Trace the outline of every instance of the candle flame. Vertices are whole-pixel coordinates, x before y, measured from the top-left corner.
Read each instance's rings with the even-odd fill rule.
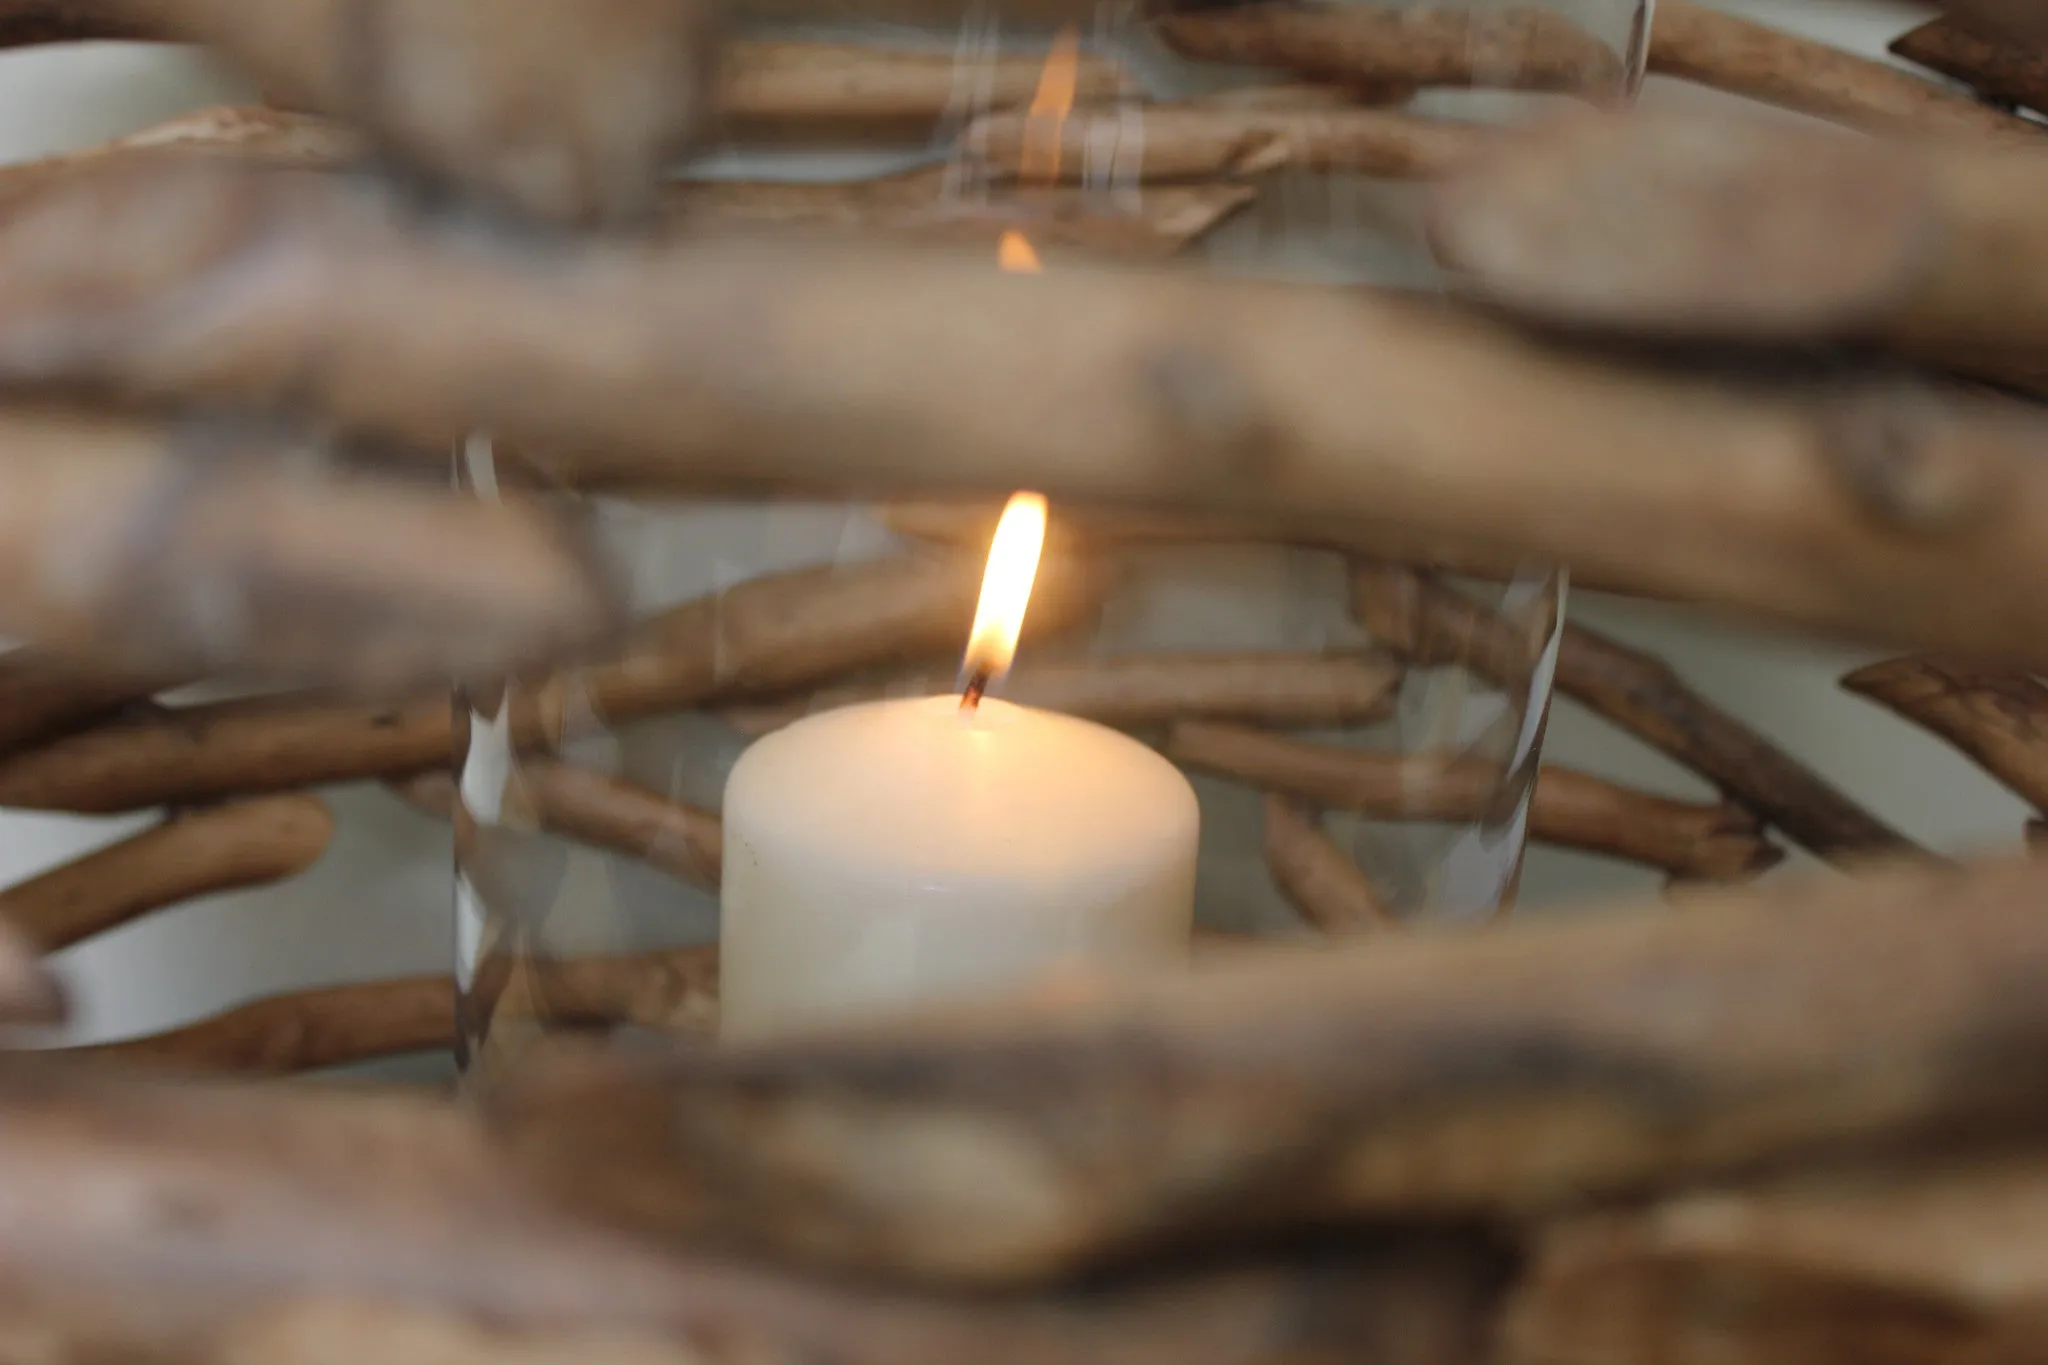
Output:
[[[1047,500],[1037,493],[1019,492],[1011,497],[998,524],[989,553],[979,601],[964,660],[963,708],[972,709],[989,683],[1007,671],[1012,662],[1041,555],[1047,520]]]
[[[1003,270],[1015,273],[1038,273],[1042,268],[1039,256],[1028,240],[1020,233],[1013,230],[1007,230],[1002,233],[998,243],[998,264]]]
[[[1063,125],[1074,104],[1078,82],[1079,48],[1077,31],[1071,23],[1060,30],[1053,41],[1033,99],[1027,111],[1020,153],[1019,178],[1027,183],[1050,183],[1058,180],[1061,161]]]

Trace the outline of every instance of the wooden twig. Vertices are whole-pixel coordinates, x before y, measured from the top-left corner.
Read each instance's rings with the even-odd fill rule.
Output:
[[[44,651],[23,648],[0,655],[0,755],[100,720],[189,678],[151,677],[94,670]]]
[[[287,795],[188,813],[84,856],[0,892],[0,916],[30,936],[45,951],[53,951],[127,923],[143,915],[200,896],[271,883],[306,871],[324,852],[334,832],[334,819],[319,799],[305,795]]]
[[[1874,131],[1931,133],[1968,139],[1998,138],[2037,139],[2042,133],[2033,125],[1891,65],[1867,59],[1689,0],[1659,0],[1650,34],[1649,70],[1792,110]]]
[[[1000,683],[1000,695],[1012,701],[1117,726],[1138,727],[1187,718],[1227,719],[1283,727],[1357,725],[1382,719],[1391,712],[1402,676],[1400,667],[1384,655],[1357,652],[1321,654],[1212,654],[1112,656],[1081,661],[1022,664]],[[750,738],[768,733],[816,710],[884,696],[934,695],[955,690],[955,674],[932,673],[865,688],[833,689],[795,703],[725,709],[720,718]]]
[[[1281,67],[1323,80],[1397,86],[1475,86],[1563,92],[1603,101],[1625,93],[1621,55],[1556,11],[1535,6],[1394,9],[1369,6],[1268,3],[1159,13],[1151,25],[1168,46],[1185,56],[1233,64]]]
[[[624,654],[515,700],[511,728],[521,745],[540,747],[560,740],[573,705],[614,724],[715,701],[781,693],[864,667],[944,654],[963,646],[978,596],[984,551],[969,555],[912,555],[846,568],[809,569],[764,576],[658,614],[634,630]],[[0,806],[107,813],[262,791],[290,790],[332,782],[407,775],[452,761],[452,714],[444,693],[410,702],[375,706],[299,695],[200,705],[115,722],[0,759]],[[1099,601],[1099,580],[1084,566],[1054,556],[1042,564],[1026,633],[1053,633],[1085,616]]]
[[[1969,85],[1982,96],[2024,105],[2040,110],[2048,107],[2048,55],[2008,41],[1986,38],[1953,18],[1943,17],[1917,27],[1891,42],[1889,50],[1902,58]]]
[[[1049,168],[1066,182],[1107,177],[1121,182],[1195,180],[1259,176],[1281,170],[1354,173],[1398,179],[1440,174],[1471,155],[1482,129],[1390,110],[1365,108],[1312,109],[1193,101],[1123,110],[1078,109],[1058,122],[1051,146],[1059,152]],[[1015,179],[1030,156],[1034,167],[1051,156],[1040,120],[1013,110],[983,116],[967,126],[958,143],[967,156],[999,178]]]
[[[510,775],[524,805],[541,828],[558,835],[639,858],[696,886],[715,891],[719,885],[722,856],[722,828],[719,816],[639,786],[558,760],[533,759],[520,763]],[[456,797],[455,782],[446,772],[417,773],[392,785],[413,806],[444,819],[451,817]]]
[[[253,1075],[285,1075],[453,1047],[456,1015],[455,986],[448,976],[423,976],[282,994],[261,999],[167,1032],[115,1042],[61,1050],[61,1056]],[[540,978],[528,990],[512,989],[498,1002],[494,1018],[540,1015],[553,1027],[632,1024],[681,1037],[710,1037],[715,1030],[717,1014],[717,948],[713,946],[625,956],[535,961],[527,978]]]
[[[2048,136],[2024,145],[1933,147],[1793,128],[1763,119],[1668,114],[1630,118],[1585,117],[1512,142],[1514,153],[1486,159],[1433,187],[1430,232],[1439,254],[1490,299],[1555,321],[1665,336],[1794,343],[1849,339],[1888,345],[1920,360],[2007,381],[2039,381],[2048,344],[2048,254],[2033,228],[2048,205]],[[1930,517],[1964,495],[1901,451],[1894,481],[1930,485],[1892,495],[1913,516],[1915,494]],[[1769,233],[1738,230],[1769,220]]]
[[[1328,807],[1352,810],[1384,820],[1469,821],[1504,817],[1517,797],[1514,780],[1501,763],[1478,759],[1396,754],[1315,744],[1247,729],[1203,722],[1175,724],[1161,751],[1179,763]],[[1783,854],[1766,841],[1754,816],[1732,805],[1701,806],[1644,793],[1574,770],[1544,765],[1530,802],[1529,837],[1541,842],[1567,846],[1656,867],[1684,880],[1725,881],[1746,878],[1777,864]]]
[[[10,924],[0,921],[0,1025],[62,1023],[68,1015],[68,998],[60,980],[49,972],[41,959],[38,947]]]
[[[550,1209],[505,1163],[467,1109],[406,1096],[333,1093],[321,1087],[131,1082],[98,1067],[34,1066],[16,1059],[0,1077],[0,1169],[13,1193],[0,1211],[0,1265],[9,1283],[8,1320],[82,1359],[217,1363],[224,1351],[306,1302],[350,1300],[487,1325],[513,1351],[525,1335],[651,1334],[686,1347],[702,1365],[807,1359],[825,1365],[1038,1365],[1055,1360],[1081,1365],[1257,1365],[1276,1360],[1380,1359],[1447,1365],[1475,1358],[1508,1264],[1484,1239],[1443,1236],[1369,1240],[1352,1249],[1189,1267],[1179,1275],[1114,1278],[1076,1295],[964,1300],[837,1284],[663,1251]]]
[[[490,1114],[503,1140],[560,1199],[656,1230],[883,1272],[994,1283],[1057,1274],[1142,1246],[1186,1247],[1263,1230],[1371,1217],[1515,1214],[1870,1144],[1939,1140],[1974,1127],[2038,1133],[2048,1106],[2036,1088],[2012,1083],[2048,1062],[2046,861],[2019,859],[1960,872],[1918,867],[1862,878],[1796,878],[1738,891],[1693,891],[1682,914],[1657,903],[1590,917],[1518,922],[1480,936],[1391,935],[1310,953],[1269,948],[1207,971],[943,1010],[803,1040],[593,1066],[537,1066],[499,1096]]]
[[[1323,830],[1316,813],[1283,796],[1269,795],[1265,798],[1264,857],[1276,885],[1308,924],[1335,938],[1376,932],[1397,926],[1398,920],[1365,873]]]
[[[1950,1167],[1866,1166],[1669,1197],[1642,1211],[1569,1220],[1541,1235],[1531,1272],[1515,1291],[1503,1327],[1506,1360],[1554,1365],[1622,1365],[1643,1360],[1740,1360],[1750,1365],[1860,1365],[1880,1359],[1907,1365],[1947,1361],[2034,1359],[2048,1346],[2048,1327],[2038,1311],[2048,1280],[2040,1249],[2048,1230],[2048,1170],[2032,1155],[1967,1154]]]
[[[1842,679],[1844,689],[1873,701],[1942,737],[2037,809],[2048,812],[2048,688],[2031,676],[1976,666],[1958,660],[1906,657],[1873,664],[1852,672]]]
[[[1697,772],[1801,846],[1830,861],[1919,852],[1914,845],[1762,736],[1690,689],[1666,663],[1569,621],[1563,626],[1554,672],[1555,689]],[[1375,640],[1423,665],[1462,665],[1498,685],[1526,676],[1539,645],[1505,619],[1415,570],[1361,561],[1353,573],[1353,609]]]
[[[477,429],[559,457],[556,473],[605,486],[691,488],[742,478],[751,486],[1002,491],[1028,486],[1080,500],[1160,500],[1326,522],[1351,513],[1542,562],[1570,561],[1602,580],[1934,651],[2048,659],[2048,599],[2018,589],[2048,567],[2048,466],[2037,458],[2039,419],[1984,400],[1870,388],[1748,386],[1549,347],[1457,311],[1178,273],[1068,268],[1020,277],[942,252],[843,251],[724,241],[654,249],[599,242],[538,254],[480,247],[466,229],[383,215],[374,185],[213,164],[78,181],[10,218],[0,233],[0,381],[90,384],[141,399],[224,402],[289,392],[306,411],[434,449]],[[1842,471],[1874,463],[1948,489],[1940,517],[1903,527]],[[117,290],[105,263],[132,255],[121,234],[149,224],[150,287]],[[17,344],[48,327],[74,326],[89,296],[95,341],[59,355]]]
[[[207,435],[37,413],[0,412],[9,494],[0,517],[0,631],[47,644],[76,659],[140,673],[238,670],[384,693],[473,670],[532,666],[603,641],[616,623],[611,584],[589,546],[562,520],[535,505],[486,505],[435,491],[365,480],[294,473],[274,443],[258,451],[178,449],[207,442]]]

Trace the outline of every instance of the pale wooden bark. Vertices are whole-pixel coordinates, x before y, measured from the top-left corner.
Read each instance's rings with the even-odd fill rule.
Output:
[[[1142,727],[1188,718],[1226,719],[1282,727],[1345,726],[1375,722],[1392,713],[1403,670],[1384,655],[1364,654],[1144,654],[1050,663],[1023,663],[999,682],[995,694],[1018,703],[1122,727]],[[833,688],[798,702],[724,709],[720,717],[744,735],[759,737],[818,710],[884,697],[936,695],[955,690],[956,670],[895,679],[865,688]]]
[[[1317,814],[1280,795],[1266,796],[1263,853],[1274,882],[1307,923],[1334,938],[1373,933],[1398,926],[1397,919],[1364,870],[1323,831]]]
[[[1918,852],[1914,845],[1761,735],[1689,688],[1667,663],[1569,621],[1563,625],[1553,676],[1555,689],[1690,768],[1803,847],[1832,861]],[[1353,610],[1375,639],[1423,665],[1460,665],[1499,685],[1525,678],[1539,641],[1463,595],[1411,569],[1362,561],[1353,570]]]
[[[1659,0],[1651,29],[1648,56],[1650,70],[1775,105],[1873,131],[1935,134],[1966,141],[1987,137],[2027,140],[2043,136],[2034,126],[1914,74],[1690,0]]]
[[[1876,702],[1946,740],[2039,810],[2048,810],[2048,686],[2027,675],[1974,666],[1964,661],[1911,657],[1871,664],[1842,678],[1844,689]]]
[[[985,551],[969,555],[908,555],[845,568],[825,567],[764,576],[657,614],[630,632],[625,650],[608,660],[515,696],[511,720],[517,743],[538,748],[560,740],[572,706],[614,724],[718,701],[784,692],[858,669],[950,653],[964,646],[980,587]],[[0,805],[103,813],[349,780],[404,776],[452,762],[453,716],[445,692],[430,697],[386,704],[355,703],[324,696],[294,695],[184,707],[85,730],[0,759]],[[1042,563],[1026,634],[1051,634],[1084,618],[1099,604],[1102,581],[1087,565],[1054,557]]]
[[[1347,512],[1539,561],[1567,560],[1645,590],[1934,651],[2048,658],[2048,599],[2017,589],[2048,569],[2048,468],[2036,456],[2042,419],[1992,403],[1865,388],[1747,386],[1550,348],[1458,311],[1165,272],[1105,272],[1078,266],[1024,278],[991,270],[981,255],[816,250],[705,240],[667,249],[594,244],[545,256],[481,249],[464,232],[385,217],[368,186],[190,165],[169,174],[109,177],[43,197],[0,230],[2,380],[93,382],[141,398],[227,401],[290,390],[308,411],[428,447],[483,428],[531,450],[570,452],[557,471],[588,483],[673,488],[744,478],[751,486],[1009,490],[1028,486],[1084,500],[1157,500],[1330,521]],[[7,338],[76,316],[89,284],[99,344],[29,365]],[[187,244],[179,261],[160,251],[148,291],[115,290],[104,266],[146,222],[152,240]],[[187,293],[210,300],[205,329],[177,326]],[[1907,512],[1878,506],[1873,487],[1909,501]]]
[[[1518,801],[1522,780],[1498,762],[1479,758],[1405,754],[1321,745],[1222,724],[1185,721],[1174,726],[1161,750],[1178,763],[1325,806],[1357,811],[1377,819],[1424,821],[1503,821]],[[1733,805],[1702,806],[1640,792],[1575,770],[1546,765],[1538,771],[1530,800],[1528,834],[1533,839],[1649,865],[1683,880],[1724,881],[1747,878],[1776,864],[1783,854],[1766,841],[1755,818]]]
[[[535,1069],[491,1107],[492,1120],[532,1174],[566,1201],[668,1234],[885,1272],[989,1283],[1056,1275],[1141,1246],[1191,1247],[1273,1229],[1370,1217],[1513,1215],[1797,1160],[1824,1164],[1845,1148],[1943,1141],[1972,1128],[2036,1135],[2048,1112],[2039,1088],[2015,1083],[2047,1059],[2048,861],[2018,859],[1960,872],[1919,867],[1859,878],[1809,876],[1594,915],[1523,921],[1479,935],[1388,935],[1351,947],[1261,950],[1186,976],[1106,980],[764,1046]],[[618,1119],[602,1127],[562,1117],[602,1111]]]
[[[324,853],[334,833],[334,820],[323,803],[308,795],[288,795],[189,812],[0,891],[0,916],[47,951],[55,951],[170,906],[205,895],[263,885],[297,875],[312,866]]]

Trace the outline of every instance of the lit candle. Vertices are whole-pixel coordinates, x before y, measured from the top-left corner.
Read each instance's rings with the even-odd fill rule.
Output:
[[[753,744],[735,765],[726,787],[721,974],[723,1031],[729,1038],[1020,982],[1051,968],[1080,963],[1118,969],[1185,960],[1190,935],[1198,828],[1197,800],[1181,772],[1152,750],[1106,727],[981,695],[1008,668],[1034,575],[1046,517],[1043,499],[1019,494],[998,528],[970,641],[962,694],[856,705],[811,716]]]

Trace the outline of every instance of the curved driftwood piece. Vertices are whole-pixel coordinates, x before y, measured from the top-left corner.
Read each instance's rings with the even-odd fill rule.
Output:
[[[1365,873],[1323,830],[1317,813],[1284,796],[1268,795],[1265,800],[1264,858],[1276,885],[1307,923],[1332,937],[1346,937],[1396,928],[1398,920]]]
[[[1475,86],[1571,93],[1602,100],[1622,95],[1625,76],[1620,55],[1558,12],[1536,6],[1390,9],[1364,5],[1264,3],[1154,13],[1150,27],[1169,47],[1187,57],[1232,64],[1280,67],[1323,80],[1394,86]]]
[[[185,683],[189,678],[165,676],[152,678],[93,669],[42,650],[19,648],[0,655],[0,755],[103,719],[128,706],[146,701],[158,692]]]
[[[995,271],[982,256],[703,241],[661,248],[598,242],[535,254],[481,244],[469,228],[412,219],[371,184],[200,163],[86,180],[39,198],[0,230],[0,381],[87,384],[159,401],[269,400],[286,391],[308,411],[427,450],[484,429],[531,451],[567,452],[556,472],[591,485],[686,488],[742,477],[752,486],[1004,491],[1026,486],[1087,501],[1148,499],[1325,521],[1358,514],[1541,562],[1567,561],[1643,590],[1938,652],[2048,659],[2048,598],[2017,588],[2048,574],[2048,466],[2037,457],[2043,420],[2000,403],[1874,388],[1748,386],[1553,348],[1453,310],[1183,274],[1067,268],[1026,276]],[[134,256],[125,234],[147,229],[149,279],[119,288],[106,263]],[[84,323],[94,344],[25,351],[22,338]],[[1873,487],[1911,502],[1917,521],[1873,505]]]
[[[1648,61],[1650,71],[1705,85],[1762,102],[1872,131],[1933,133],[1968,141],[1986,136],[2038,140],[2042,132],[2033,125],[1906,71],[1687,0],[1659,0],[1650,34]]]
[[[304,872],[324,854],[334,832],[334,819],[324,804],[310,795],[288,795],[190,812],[1,891],[0,916],[32,938],[44,951],[54,951],[172,905],[201,896],[272,883]]]
[[[552,833],[643,860],[687,882],[714,892],[719,887],[723,842],[719,815],[671,799],[657,792],[565,762],[535,758],[516,765],[507,781],[518,789],[518,800],[540,827]],[[452,776],[439,771],[420,774],[393,784],[400,796],[416,807],[445,820],[453,814],[457,791]]]
[[[55,1055],[198,1071],[261,1075],[287,1075],[455,1046],[456,996],[452,977],[422,976],[281,994],[254,1001],[170,1031],[114,1042],[59,1050]],[[560,1027],[632,1024],[682,1037],[711,1037],[717,1020],[717,948],[712,946],[640,954],[533,962],[496,1004],[493,1019],[539,1015]]]
[[[360,478],[295,472],[279,442],[244,451],[227,435],[206,450],[207,434],[17,410],[0,414],[0,439],[9,494],[0,510],[0,631],[52,647],[78,660],[136,673],[242,671],[383,693],[461,672],[547,663],[605,639],[615,624],[611,583],[590,547],[561,519],[537,505],[483,504],[437,491]]]
[[[485,1328],[514,1350],[525,1335],[648,1335],[686,1348],[703,1365],[806,1359],[822,1365],[1040,1365],[1054,1360],[1081,1365],[1254,1365],[1367,1358],[1450,1365],[1475,1359],[1505,1277],[1506,1259],[1481,1239],[1431,1236],[1187,1268],[1179,1275],[1119,1277],[1074,1294],[960,1300],[841,1285],[702,1258],[671,1255],[551,1209],[505,1162],[466,1108],[407,1096],[334,1093],[324,1088],[132,1081],[103,1069],[13,1061],[0,1076],[0,1171],[11,1193],[0,1216],[0,1264],[9,1284],[8,1321],[74,1351],[68,1358],[219,1362],[224,1351],[314,1300],[369,1302],[402,1314],[433,1313]]]
[[[1917,867],[1861,877],[1792,878],[1738,891],[1692,891],[1682,914],[1654,901],[1604,914],[1517,922],[1482,935],[1393,935],[1310,951],[1267,948],[1210,969],[931,1011],[802,1041],[533,1068],[490,1107],[491,1122],[527,1171],[564,1200],[672,1236],[944,1281],[1009,1282],[1055,1275],[1141,1247],[1192,1245],[1342,1219],[1516,1215],[1878,1143],[1940,1140],[1977,1126],[2038,1133],[2048,1098],[2013,1081],[2048,1062],[2047,863],[2020,859],[1959,871]]]
[[[1065,662],[1021,664],[1002,679],[993,693],[1021,704],[1118,726],[1137,727],[1190,718],[1228,719],[1279,727],[1346,726],[1382,720],[1392,712],[1404,670],[1386,655],[1357,652],[1316,654],[1248,653],[1128,655]],[[882,697],[939,695],[957,690],[957,673],[926,673],[865,688],[834,688],[798,702],[721,710],[720,717],[742,734],[757,738],[818,710]]]
[[[1970,86],[1981,96],[2026,105],[2038,111],[2048,107],[2048,54],[1982,35],[1952,17],[1943,17],[1917,27],[1888,44],[1891,53]]]
[[[1559,642],[1554,675],[1555,689],[1688,767],[1809,851],[1831,861],[1920,852],[1912,843],[1760,735],[1689,688],[1667,663],[1568,621]],[[1466,667],[1499,686],[1526,676],[1537,643],[1497,614],[1417,571],[1397,566],[1361,562],[1353,569],[1353,611],[1376,640],[1421,665]]]
[[[1923,359],[1968,365],[2003,355],[2012,365],[2048,354],[2048,250],[2036,229],[2048,207],[2048,133],[2022,147],[1948,146],[1863,139],[1756,118],[1663,114],[1624,118],[1588,116],[1501,141],[1513,147],[1433,186],[1430,232],[1439,253],[1491,301],[1570,324],[1685,337],[1798,342],[1846,338],[1890,344]]]
[[[1059,120],[1049,139],[1041,130],[1045,120],[1012,110],[977,117],[960,135],[957,146],[970,160],[1001,179],[1014,179],[1027,169],[1047,166],[1060,180],[1123,183],[1251,177],[1279,171],[1348,172],[1387,178],[1414,178],[1444,173],[1471,155],[1485,129],[1386,109],[1358,108],[1293,109],[1284,105],[1230,104],[1195,100],[1125,109],[1077,109]]]
[[[1648,1359],[1671,1361],[1741,1360],[1747,1365],[1830,1365],[2036,1359],[2048,1348],[2048,1326],[2038,1310],[2048,1290],[2048,1171],[2034,1155],[1962,1153],[1949,1166],[1866,1166],[1671,1196],[1640,1212],[1570,1219],[1538,1236],[1531,1273],[1516,1287],[1505,1316],[1503,1360],[1523,1365],[1626,1365]]]
[[[1867,666],[1844,676],[1842,686],[1850,692],[1869,699],[1940,736],[2037,809],[2048,812],[2048,687],[2028,675],[1974,666],[1962,661],[1908,656]]]
[[[629,220],[650,213],[665,169],[704,138],[712,118],[719,42],[718,7],[699,0],[621,0],[593,9],[575,0],[528,0],[517,8],[437,0],[386,0],[368,20],[347,0],[273,0],[253,10],[239,0],[114,0],[116,10],[168,35],[210,45],[260,82],[277,103],[334,116],[361,130],[377,148],[410,167],[527,214],[577,224]]]
[[[570,717],[587,711],[615,724],[719,700],[781,693],[858,669],[947,653],[963,646],[974,614],[986,551],[968,555],[908,555],[846,568],[828,567],[763,576],[657,614],[634,629],[620,655],[551,682],[514,702],[510,729],[521,746],[543,747],[562,738]],[[0,806],[109,813],[252,792],[290,790],[332,782],[405,776],[452,761],[453,717],[446,695],[390,704],[355,703],[324,696],[291,695],[191,706],[110,723],[0,758]],[[1041,563],[1026,634],[1054,632],[1081,619],[1100,602],[1101,578],[1086,566],[1052,556]]]
[[[1368,751],[1311,743],[1248,729],[1204,722],[1175,724],[1161,750],[1177,763],[1332,808],[1352,810],[1382,820],[1463,821],[1505,816],[1514,804],[1515,779],[1500,762]],[[1528,837],[1659,868],[1682,880],[1725,881],[1749,877],[1776,864],[1784,855],[1764,838],[1755,816],[1729,804],[1706,806],[1650,795],[1574,770],[1546,765],[1539,770],[1530,804]]]

